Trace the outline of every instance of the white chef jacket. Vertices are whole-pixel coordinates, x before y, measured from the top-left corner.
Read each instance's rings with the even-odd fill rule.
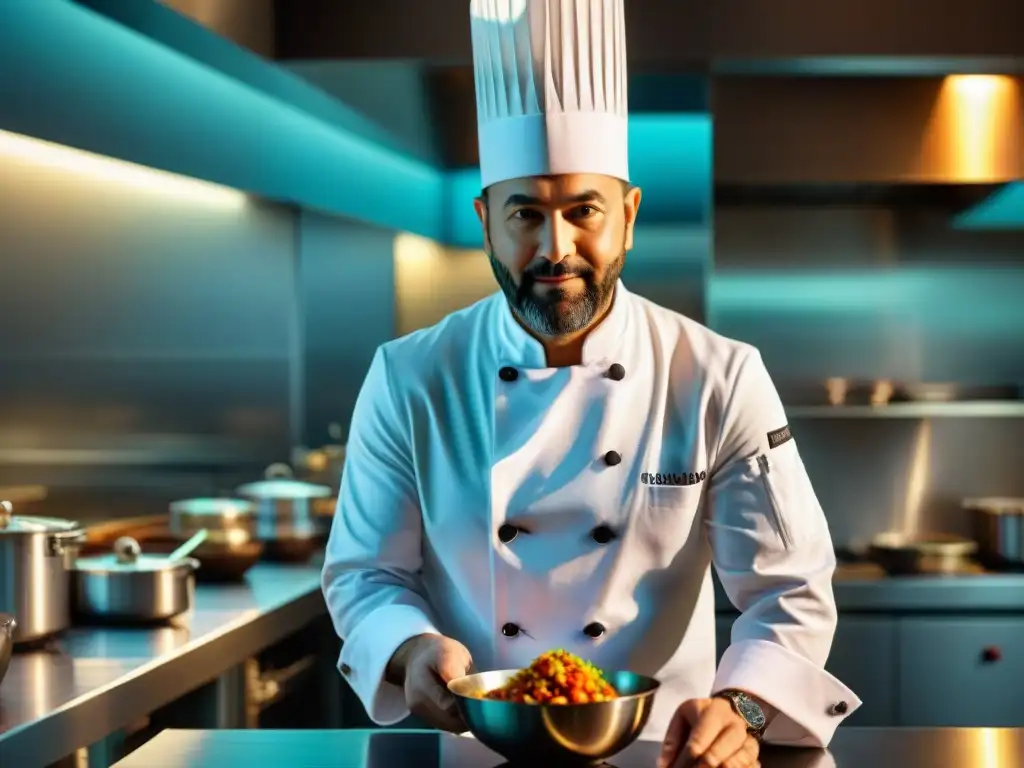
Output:
[[[679,703],[729,688],[745,689],[780,710],[764,735],[767,742],[826,747],[839,723],[862,703],[853,692],[824,670],[838,616],[831,585],[836,560],[827,523],[805,470],[776,390],[757,350],[629,292],[619,281],[609,315],[586,337],[580,365],[549,369],[542,346],[518,325],[500,292],[377,349],[354,409],[340,492],[322,576],[325,599],[343,645],[338,666],[376,724],[389,725],[409,716],[402,689],[382,680],[387,661],[402,642],[420,633],[439,632],[465,644],[478,671],[524,667],[545,650],[562,647],[607,669],[628,669],[662,681],[643,739],[662,739]],[[712,562],[739,615],[717,672]]]

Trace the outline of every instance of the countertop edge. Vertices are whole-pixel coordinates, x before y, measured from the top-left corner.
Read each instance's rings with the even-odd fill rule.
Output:
[[[30,722],[24,723],[0,734],[0,765],[27,755],[46,764],[60,760],[80,748],[94,743],[128,725],[140,716],[173,702],[265,648],[299,630],[326,610],[319,588],[312,587],[308,592],[273,608],[237,622],[223,631],[191,642],[173,652],[152,660],[99,689],[88,693],[53,710]]]

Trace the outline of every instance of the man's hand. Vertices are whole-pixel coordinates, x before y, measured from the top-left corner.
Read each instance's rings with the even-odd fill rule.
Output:
[[[398,648],[388,666],[387,676],[390,681],[403,685],[407,704],[413,714],[432,726],[445,731],[460,733],[466,731],[466,726],[458,712],[454,697],[447,689],[447,682],[470,673],[472,660],[469,652],[461,643],[440,635],[426,634],[410,638]]]
[[[661,768],[759,768],[759,742],[747,733],[747,723],[738,715],[729,701],[721,698],[689,699],[679,707],[671,721],[657,766]]]

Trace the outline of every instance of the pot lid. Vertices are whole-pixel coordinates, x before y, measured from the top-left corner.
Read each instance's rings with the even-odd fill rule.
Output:
[[[207,498],[194,498],[178,500],[170,504],[169,509],[174,514],[185,516],[208,517],[227,519],[245,518],[253,513],[256,507],[251,501],[240,499],[211,497]]]
[[[251,483],[241,486],[237,489],[240,494],[251,497],[279,499],[299,499],[320,498],[329,497],[333,491],[327,486],[295,480],[279,479],[272,479]]]
[[[77,559],[74,564],[74,570],[95,573],[134,572],[151,572],[174,569],[184,567],[196,570],[199,564],[194,558],[188,557],[171,559],[168,555],[148,554],[142,553],[140,544],[132,537],[120,537],[114,544],[114,551],[110,554]]]
[[[16,516],[13,512],[13,505],[10,501],[4,500],[0,502],[0,535],[11,534],[62,533],[81,530],[81,526],[77,522],[65,519],[30,516]]]
[[[1024,512],[1024,498],[994,497],[986,498],[974,498],[964,500],[962,506],[969,509],[976,509],[998,514],[1019,514]]]
[[[239,487],[236,491],[241,495],[252,498],[287,499],[304,499],[329,497],[332,493],[331,487],[294,479],[292,468],[286,464],[273,464],[266,469],[264,480],[246,484]]]

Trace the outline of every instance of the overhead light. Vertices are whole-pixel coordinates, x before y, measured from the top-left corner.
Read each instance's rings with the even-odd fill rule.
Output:
[[[929,132],[932,143],[926,147],[938,152],[950,175],[961,183],[999,183],[1018,177],[1021,148],[1021,96],[1019,84],[1014,78],[1000,75],[952,75],[945,78],[935,105]]]
[[[10,132],[0,131],[0,161],[11,158],[87,177],[100,182],[136,190],[140,192],[231,209],[238,209],[247,205],[247,196],[236,189],[175,174]]]

